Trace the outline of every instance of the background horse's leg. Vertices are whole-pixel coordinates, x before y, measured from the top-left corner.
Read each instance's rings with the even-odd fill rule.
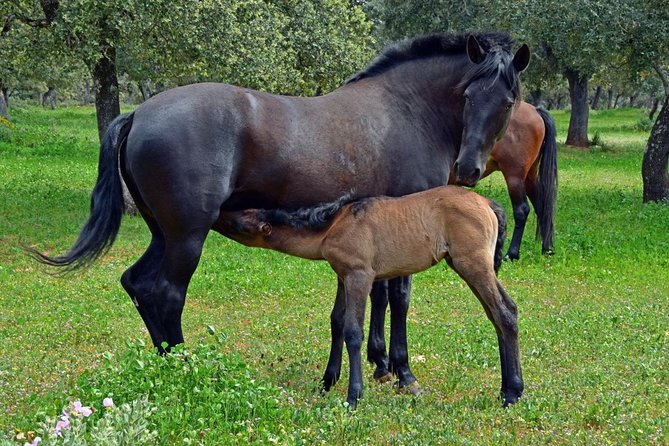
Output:
[[[370,296],[371,300],[370,323],[369,333],[367,347],[367,360],[377,365],[373,376],[378,382],[386,382],[392,379],[392,375],[390,372],[390,364],[388,356],[386,352],[385,335],[385,315],[388,304],[388,280],[380,280],[374,282]]]
[[[356,408],[358,400],[363,394],[362,364],[361,349],[364,337],[363,331],[366,301],[373,285],[374,275],[372,271],[355,271],[345,275],[344,280],[346,308],[344,320],[344,336],[349,357],[349,363],[350,367],[347,400],[350,408]]]
[[[389,280],[388,287],[388,298],[390,305],[391,316],[390,349],[389,354],[390,358],[391,370],[398,378],[400,387],[407,387],[411,393],[416,394],[420,392],[420,388],[417,383],[415,377],[409,368],[406,323],[410,301],[411,281],[411,276],[405,276]]]
[[[344,285],[339,280],[335,302],[330,318],[331,322],[331,346],[329,358],[322,382],[322,390],[329,391],[332,386],[339,380],[341,371],[342,357],[344,338],[344,320],[346,308],[346,295]]]
[[[527,219],[530,211],[530,207],[527,198],[524,178],[517,176],[504,174],[510,198],[512,203],[514,219],[514,229],[512,237],[506,256],[512,260],[517,260],[520,256],[520,247]]]

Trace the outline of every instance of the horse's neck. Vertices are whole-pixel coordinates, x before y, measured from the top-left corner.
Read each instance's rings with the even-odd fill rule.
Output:
[[[321,248],[322,243],[326,231],[314,231],[306,229],[296,229],[286,225],[274,225],[271,232],[265,239],[266,244],[271,249],[302,258],[315,260],[322,259]]]
[[[454,144],[453,151],[458,149],[462,131],[462,117],[464,105],[464,96],[456,88],[462,80],[466,67],[464,60],[458,57],[442,61],[424,60],[408,62],[384,74],[380,80],[384,85],[388,95],[394,97],[395,102],[409,106],[409,110],[401,109],[402,113],[393,119],[404,119],[406,124],[417,129],[416,135],[433,139],[432,141],[415,141],[415,143],[429,143],[439,145]]]

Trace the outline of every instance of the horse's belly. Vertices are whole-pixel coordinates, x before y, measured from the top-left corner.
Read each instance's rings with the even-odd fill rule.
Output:
[[[383,279],[414,274],[428,269],[438,263],[441,257],[429,247],[413,244],[405,249],[386,249],[384,252],[377,256],[374,268],[379,279]],[[393,244],[394,240],[389,240],[387,244]]]

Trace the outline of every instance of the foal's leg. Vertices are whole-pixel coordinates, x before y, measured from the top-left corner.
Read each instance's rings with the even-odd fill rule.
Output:
[[[341,371],[342,357],[344,338],[344,320],[346,308],[346,293],[343,283],[339,280],[335,303],[330,317],[331,321],[331,346],[329,358],[322,382],[322,390],[329,391],[332,386],[339,380]]]
[[[374,282],[370,296],[371,300],[370,323],[369,333],[367,347],[367,360],[377,365],[373,375],[378,382],[386,382],[392,379],[392,375],[390,371],[390,362],[386,353],[385,334],[385,315],[388,304],[388,280],[380,280]]]
[[[527,198],[524,178],[510,174],[505,174],[505,178],[510,198],[512,203],[514,219],[514,229],[511,241],[507,252],[506,257],[512,260],[517,260],[520,256],[519,251],[527,219],[530,211],[530,207]]]
[[[399,388],[406,387],[413,394],[417,394],[421,391],[415,377],[409,368],[406,324],[408,311],[410,302],[411,280],[411,276],[405,276],[390,280],[388,285],[391,321],[390,334],[390,348],[389,353],[392,372],[399,378]]]
[[[356,408],[358,399],[363,396],[362,364],[361,349],[364,337],[363,329],[366,300],[371,290],[374,279],[374,273],[370,271],[358,270],[346,274],[343,280],[346,294],[345,299],[346,307],[344,319],[344,336],[349,359],[350,368],[347,401],[350,408]]]
[[[447,259],[449,264],[467,283],[481,303],[488,317],[493,324],[497,333],[501,365],[502,384],[501,389],[505,407],[516,402],[522,394],[524,387],[521,370],[518,340],[517,307],[505,291],[495,276],[490,255],[478,255],[474,252],[466,254],[467,259],[463,261],[458,258]],[[472,259],[482,259],[473,266]]]

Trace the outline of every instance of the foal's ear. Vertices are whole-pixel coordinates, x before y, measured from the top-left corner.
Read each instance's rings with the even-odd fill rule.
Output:
[[[528,67],[530,60],[530,50],[527,44],[523,44],[519,50],[515,54],[513,59],[513,63],[515,68],[519,73],[523,71]]]
[[[485,58],[486,54],[473,34],[470,34],[467,39],[467,44],[466,51],[467,49],[467,54],[471,62],[478,64],[482,62]]]
[[[272,227],[270,224],[266,223],[262,223],[259,227],[260,232],[265,236],[267,236],[271,233],[272,229]]]

